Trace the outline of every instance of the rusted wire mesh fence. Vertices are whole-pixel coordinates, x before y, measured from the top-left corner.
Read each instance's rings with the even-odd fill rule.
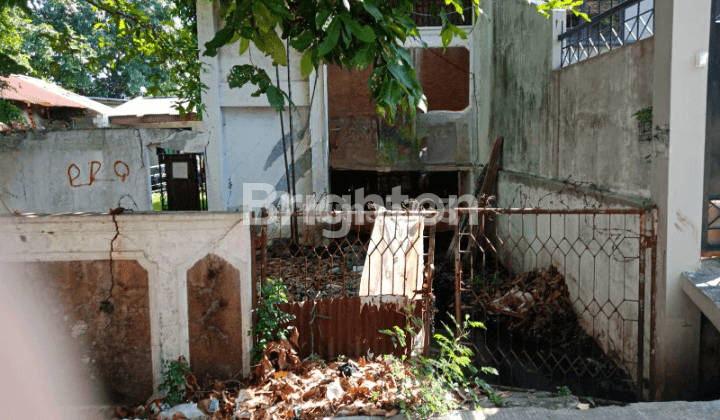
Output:
[[[281,277],[288,290],[289,303],[282,308],[295,315],[303,343],[303,354],[314,352],[324,357],[378,354],[393,351],[388,337],[377,331],[402,323],[411,307],[424,324],[421,347],[428,351],[435,311],[438,322],[468,314],[488,327],[473,337],[478,365],[498,367],[501,377],[488,377],[488,381],[517,387],[556,390],[555,386],[568,386],[575,394],[630,401],[643,394],[649,375],[649,310],[644,303],[650,300],[646,279],[653,279],[654,231],[645,210],[631,209],[606,210],[596,209],[574,210],[504,209],[480,208],[441,214],[434,212],[357,212],[290,215],[297,220],[298,236],[293,235],[279,223],[263,224],[258,231],[258,288],[267,277]],[[445,231],[437,239],[439,260],[435,262],[436,232]]]
[[[422,319],[425,326],[429,325],[431,304],[427,292],[434,244],[432,227],[424,228],[424,215],[407,212],[347,212],[319,214],[293,214],[262,224],[259,233],[257,299],[263,299],[261,292],[264,278],[281,278],[287,289],[288,304],[282,306],[283,310],[295,316],[294,325],[298,327],[302,343],[301,354],[317,353],[323,357],[356,356],[396,352],[389,337],[378,331],[404,324],[407,316],[415,316]],[[289,226],[289,218],[294,218],[299,228],[297,237],[282,226]]]
[[[618,400],[630,400],[642,395],[648,355],[646,340],[646,279],[650,274],[653,241],[645,210],[609,210],[471,209],[463,211],[477,218],[477,224],[467,229],[455,228],[456,242],[454,267],[455,317],[467,313],[484,322],[487,328],[475,337],[478,363],[498,367],[502,377],[487,379],[518,387],[554,390],[555,386],[568,386],[574,393]],[[437,273],[438,278],[449,277],[449,273]]]

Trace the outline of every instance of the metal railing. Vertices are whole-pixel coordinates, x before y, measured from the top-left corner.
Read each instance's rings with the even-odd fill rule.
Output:
[[[707,197],[706,202],[706,214],[704,215],[705,229],[702,236],[702,251],[720,251],[720,195],[712,195]]]
[[[580,19],[569,12],[566,30],[557,38],[562,42],[561,67],[567,66],[617,48],[649,37],[654,34],[654,0],[595,0],[586,2],[578,8],[590,16],[591,22],[580,21]]]

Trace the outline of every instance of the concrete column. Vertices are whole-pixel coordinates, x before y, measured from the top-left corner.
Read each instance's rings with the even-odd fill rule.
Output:
[[[326,67],[322,66],[318,71],[311,74],[309,79],[311,96],[309,127],[312,151],[312,191],[318,200],[324,194],[330,194],[329,175],[329,139],[327,111],[326,72]]]
[[[558,39],[558,36],[565,31],[566,23],[566,10],[552,10],[552,69],[558,69],[562,67],[562,48],[563,42]]]
[[[225,190],[222,186],[223,168],[222,144],[224,138],[222,120],[222,111],[220,103],[220,73],[219,54],[214,57],[202,56],[205,49],[204,45],[213,38],[218,27],[217,17],[214,11],[214,3],[203,0],[198,0],[196,4],[197,12],[198,41],[200,53],[200,60],[204,65],[207,72],[202,74],[202,81],[208,86],[207,90],[202,92],[202,103],[207,107],[203,117],[203,131],[207,132],[209,141],[206,150],[207,167],[206,171],[207,183],[208,211],[224,211],[225,200],[224,195]]]
[[[653,399],[691,399],[697,391],[700,312],[681,291],[681,272],[696,269],[700,262],[703,201],[703,171],[705,135],[707,68],[696,68],[695,63],[696,54],[708,50],[711,0],[667,0],[655,2],[655,35],[653,124],[656,128],[656,147],[652,162],[653,180],[651,187],[653,199],[660,209],[658,244],[658,270],[656,304],[656,352],[654,360],[655,377]]]

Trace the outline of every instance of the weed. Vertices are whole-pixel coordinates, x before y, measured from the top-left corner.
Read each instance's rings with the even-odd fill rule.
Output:
[[[408,359],[404,356],[400,359],[390,356],[385,356],[394,362],[394,376],[399,383],[416,380],[420,389],[419,401],[413,397],[410,386],[402,387],[403,395],[397,401],[398,408],[404,409],[409,419],[411,411],[423,419],[434,413],[442,414],[457,408],[457,403],[446,395],[454,392],[470,395],[477,402],[477,395],[467,388],[471,383],[470,378],[478,373],[478,369],[472,364],[473,351],[463,343],[469,336],[471,328],[485,328],[481,322],[471,321],[467,314],[461,326],[454,323],[460,333],[456,337],[452,329],[443,323],[445,332],[433,335],[439,348],[439,355],[435,358],[428,358],[418,355],[417,358]],[[395,327],[391,330],[379,331],[390,336],[395,346],[407,347],[408,339],[416,337],[416,328],[422,325],[421,319],[412,316],[412,306],[406,313],[407,322],[405,328]],[[482,379],[476,378],[474,383],[486,390],[496,404],[501,405],[503,400]],[[480,371],[497,375],[497,369],[484,367]]]
[[[166,403],[172,406],[176,405],[183,401],[185,382],[185,376],[190,373],[190,369],[183,357],[178,360],[162,360],[162,371],[163,381],[158,388],[159,391],[167,391],[167,395],[165,399]]]
[[[635,114],[632,115],[636,118],[637,122],[646,123],[652,122],[653,112],[652,113],[653,109],[652,107],[649,107],[638,110]]]
[[[294,319],[293,315],[285,313],[278,308],[278,305],[289,302],[286,295],[286,287],[280,278],[274,279],[268,278],[262,288],[262,298],[257,309],[253,310],[257,313],[257,321],[251,328],[249,334],[257,337],[257,343],[252,350],[252,359],[254,364],[259,362],[263,351],[268,343],[280,339],[287,339],[287,335],[292,329],[292,327],[280,327]]]
[[[567,386],[559,386],[557,387],[558,391],[558,396],[568,396],[573,395]]]
[[[497,408],[503,406],[504,402],[503,398],[488,384],[484,380],[479,378],[475,378],[475,383],[487,393],[489,398]],[[492,373],[497,374],[497,371],[493,372],[489,372]]]

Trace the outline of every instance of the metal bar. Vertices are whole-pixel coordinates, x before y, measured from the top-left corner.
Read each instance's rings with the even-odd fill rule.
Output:
[[[656,325],[657,313],[656,300],[657,292],[657,268],[658,244],[657,239],[658,217],[658,209],[654,208],[651,212],[652,216],[652,223],[651,234],[652,242],[650,284],[651,289],[650,298],[650,364],[649,368],[650,400],[658,400],[659,395],[657,395],[658,389],[655,379],[657,332]]]
[[[637,391],[638,399],[644,400],[644,343],[645,339],[644,335],[645,305],[645,287],[646,265],[646,250],[648,245],[646,225],[646,212],[640,216],[640,221],[639,232],[640,236],[639,257],[639,267],[638,312],[638,337],[637,370]]]
[[[423,354],[426,358],[429,354],[429,350],[431,330],[432,313],[433,283],[435,244],[435,239],[436,229],[434,225],[428,229],[428,254],[426,268],[426,285],[424,299],[425,303],[424,326],[424,349]]]
[[[456,332],[456,336],[460,337],[461,313],[461,285],[462,267],[460,254],[461,250],[460,243],[461,239],[460,237],[459,224],[455,224],[454,229],[456,239],[455,244],[455,251],[454,255],[455,263],[455,276],[454,280],[455,294],[455,310]]]
[[[615,6],[611,8],[606,11],[599,14],[591,17],[592,20],[589,22],[585,22],[581,24],[571,28],[567,30],[563,33],[558,36],[558,39],[561,41],[570,36],[594,25],[598,24],[598,20],[599,21],[606,17],[623,10],[629,7],[642,1],[643,0],[629,0]],[[636,19],[638,16],[631,18],[632,19]]]
[[[257,251],[258,246],[263,246],[260,239],[257,235],[254,226],[251,230],[252,237],[251,244],[251,253],[252,257],[251,266],[251,271],[252,275],[251,280],[252,308],[252,319],[251,321],[253,326],[257,324],[257,314],[256,310],[258,306],[258,293],[257,286],[259,270],[258,268]],[[257,335],[253,334],[253,345],[257,345]],[[252,212],[250,216],[254,219],[257,213]]]
[[[261,247],[261,275],[260,279],[261,283],[261,289],[264,284],[267,275],[267,243],[268,239],[267,234],[267,223],[263,223],[261,227],[261,235],[260,239]],[[263,220],[266,220],[268,214],[266,210],[261,210],[261,216]]]

